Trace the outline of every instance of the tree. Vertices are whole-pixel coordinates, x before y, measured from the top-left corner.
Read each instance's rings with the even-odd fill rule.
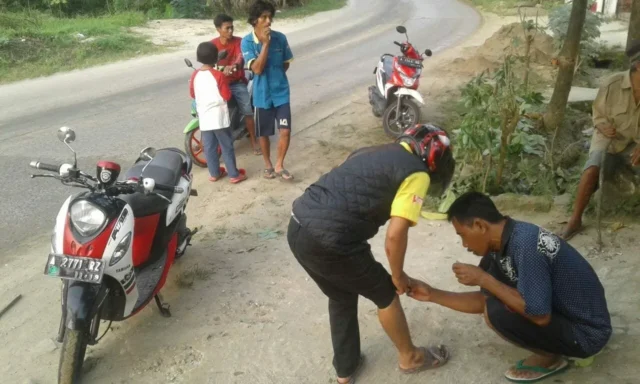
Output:
[[[573,0],[570,19],[566,37],[559,55],[557,59],[559,68],[553,93],[543,120],[545,127],[549,130],[555,130],[563,121],[575,71],[577,55],[579,51],[582,32],[584,25],[589,0]]]
[[[632,0],[629,26],[627,44],[626,46],[628,50],[634,41],[640,41],[640,0]]]

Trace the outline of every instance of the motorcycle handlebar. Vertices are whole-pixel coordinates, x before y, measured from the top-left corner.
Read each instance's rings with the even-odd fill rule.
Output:
[[[184,191],[185,190],[181,187],[175,187],[159,184],[155,184],[155,189],[163,191],[165,191],[177,193],[183,193]]]
[[[404,46],[400,43],[396,41],[394,41],[394,44],[400,47]]]
[[[31,162],[30,163],[30,167],[41,170],[49,171],[58,173],[59,171],[60,173],[60,167],[59,165],[55,165],[43,163],[38,161],[33,161]]]

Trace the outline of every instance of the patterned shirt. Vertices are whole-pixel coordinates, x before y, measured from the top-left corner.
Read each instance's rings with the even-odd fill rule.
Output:
[[[498,262],[501,270],[513,287],[517,289],[525,301],[525,311],[527,315],[536,316],[559,313],[572,322],[572,328],[576,339],[585,352],[597,354],[608,341],[612,332],[610,317],[603,288],[594,270],[581,254],[568,243],[546,230],[533,224],[508,219],[503,235],[501,253],[489,255]]]

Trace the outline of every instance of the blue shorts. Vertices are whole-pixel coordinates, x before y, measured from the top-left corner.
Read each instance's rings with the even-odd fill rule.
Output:
[[[246,116],[252,116],[253,113],[250,96],[248,91],[247,84],[240,81],[229,84],[233,96],[238,106],[241,115]]]
[[[266,137],[275,135],[275,128],[291,130],[291,113],[290,104],[288,103],[280,106],[267,109],[259,108],[255,108],[256,136],[259,137]]]

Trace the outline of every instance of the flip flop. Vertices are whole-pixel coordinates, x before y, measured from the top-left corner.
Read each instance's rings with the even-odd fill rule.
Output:
[[[404,369],[399,367],[400,371],[405,374],[411,374],[418,373],[423,371],[442,367],[444,365],[448,362],[450,356],[449,352],[446,347],[442,345],[430,347],[429,348],[421,347],[419,348],[424,351],[425,359],[421,366],[409,369]],[[435,365],[433,363],[436,361],[439,363]]]
[[[263,177],[267,179],[274,179],[278,176],[277,175],[273,168],[265,169],[263,172]]]
[[[523,364],[524,360],[521,360],[516,363],[515,368],[516,371],[526,371],[538,373],[543,374],[537,378],[533,378],[527,379],[514,377],[509,375],[509,371],[505,372],[505,378],[511,382],[520,383],[531,383],[536,382],[553,375],[561,372],[565,370],[569,367],[569,363],[563,359],[561,364],[556,367],[557,368],[552,369],[536,366],[527,366]]]
[[[566,241],[568,241],[578,234],[583,231],[584,227],[585,226],[580,226],[580,227],[576,229],[571,231],[567,231],[563,230],[558,233],[557,232],[557,236]]]
[[[356,384],[356,378],[357,376],[360,372],[361,371],[365,361],[365,356],[361,354],[359,363],[356,369],[352,375],[350,377],[348,382],[342,384]],[[337,380],[336,378],[336,382],[341,383]]]
[[[254,155],[257,156],[261,156],[262,154],[262,153],[261,149],[254,149],[253,152]]]
[[[239,183],[243,181],[247,180],[246,171],[245,169],[239,169],[239,176],[234,178],[230,178],[230,183],[235,184]]]
[[[293,180],[295,178],[285,169],[280,170],[282,171],[276,172],[276,175],[280,176],[283,179],[287,181]]]
[[[220,175],[216,177],[212,176],[209,177],[209,181],[214,182],[216,182],[223,178],[227,175],[226,169],[224,167],[220,167],[219,169]]]

